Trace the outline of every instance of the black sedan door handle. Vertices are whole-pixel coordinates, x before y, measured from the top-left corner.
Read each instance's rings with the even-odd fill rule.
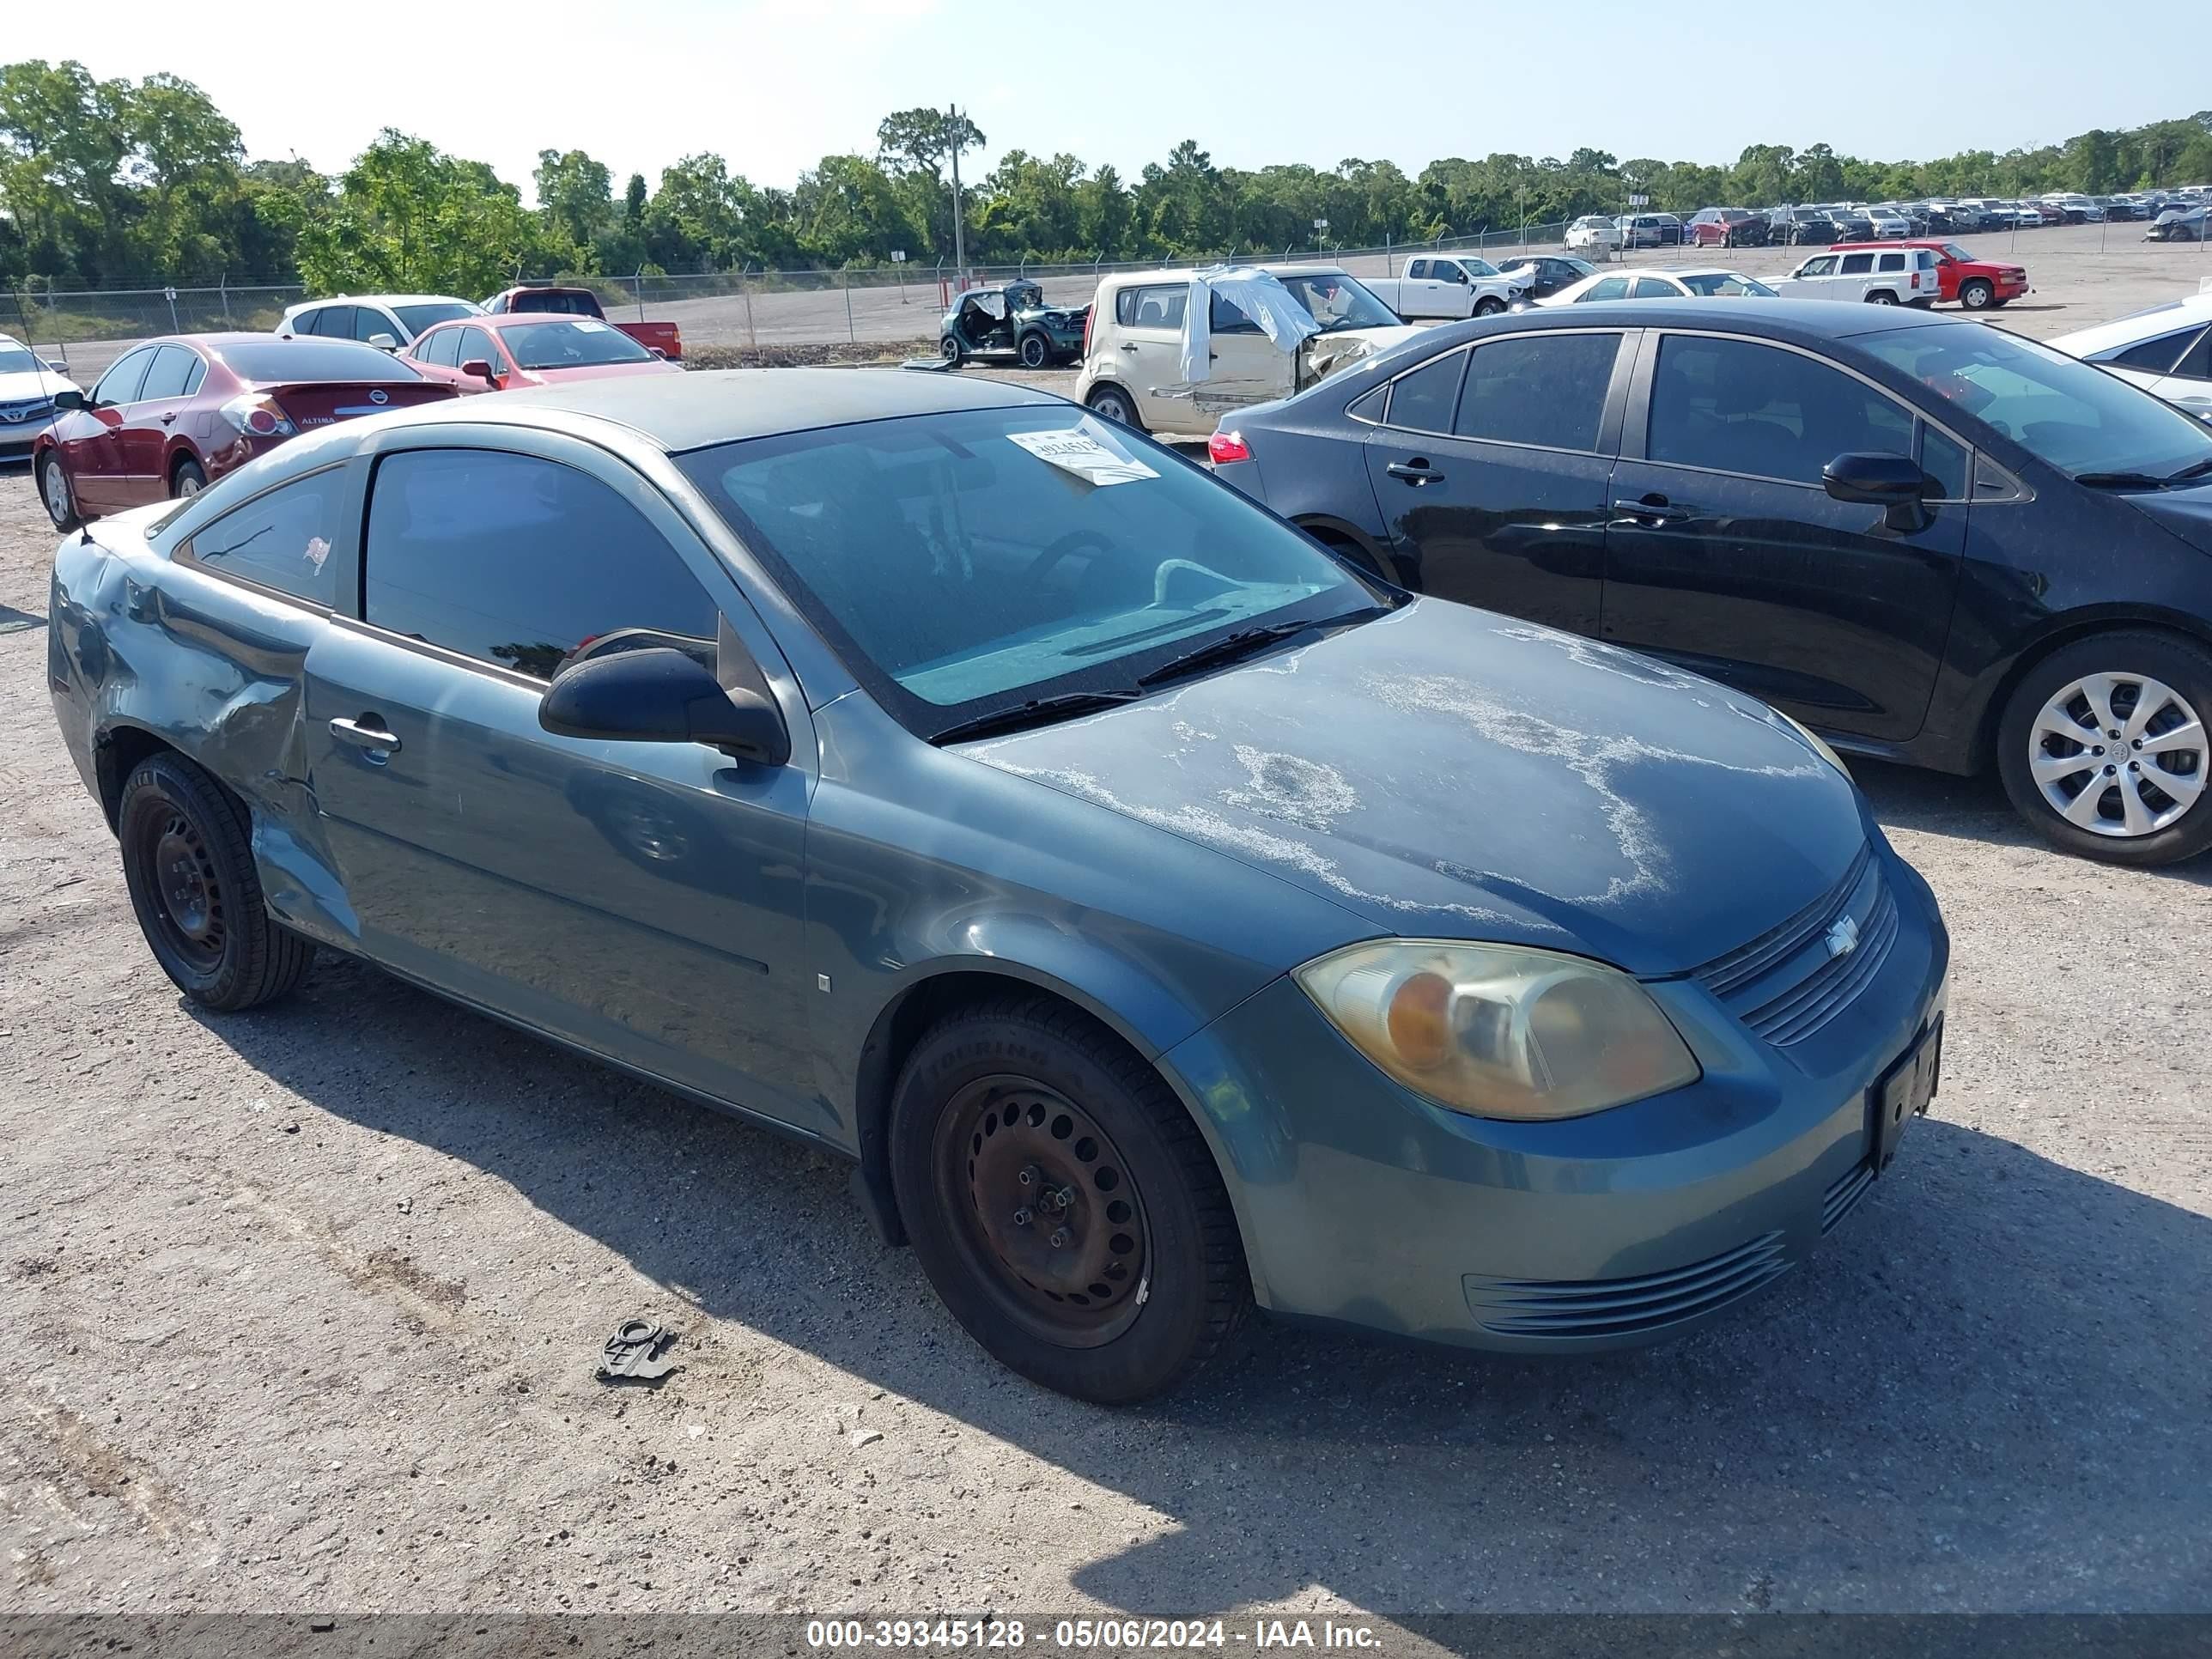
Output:
[[[1662,523],[1685,520],[1692,516],[1692,508],[1670,504],[1664,496],[1650,495],[1636,501],[1620,500],[1612,504],[1617,513],[1638,519]]]
[[[1392,462],[1386,466],[1387,474],[1418,487],[1442,480],[1444,475],[1439,471],[1432,468],[1423,459],[1418,458],[1411,462]]]
[[[365,714],[359,720],[336,717],[329,722],[329,729],[334,737],[369,751],[372,757],[387,756],[401,748],[400,741],[395,734],[382,729],[380,717],[373,714]]]

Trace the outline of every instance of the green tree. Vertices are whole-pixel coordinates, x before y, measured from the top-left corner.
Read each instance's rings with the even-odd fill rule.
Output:
[[[561,151],[541,149],[533,179],[538,206],[554,235],[577,248],[591,247],[614,226],[615,218],[610,169],[580,149]]]
[[[497,179],[487,165],[454,157],[425,141],[386,128],[341,177],[335,195],[301,224],[295,245],[301,275],[311,287],[326,292],[350,289],[428,291],[477,296],[547,266],[547,245],[539,220],[522,207],[518,189]]]

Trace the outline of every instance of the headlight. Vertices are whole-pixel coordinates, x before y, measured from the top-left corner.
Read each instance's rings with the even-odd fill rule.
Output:
[[[1633,977],[1581,957],[1520,947],[1455,942],[1387,940],[1346,946],[1295,971],[1299,984],[1353,1045],[1396,1081],[1444,1107],[1479,1116],[1519,1120],[1559,1119],[1593,1113],[1690,1084],[1702,1074],[1697,1061],[1657,1006]]]
[[[1803,723],[1776,708],[1774,713],[1785,722],[1823,758],[1847,778],[1852,777],[1847,765],[1833,748]]]

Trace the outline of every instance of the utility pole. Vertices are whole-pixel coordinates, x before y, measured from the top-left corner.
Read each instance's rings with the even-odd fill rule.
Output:
[[[948,137],[951,146],[951,169],[955,247],[956,284],[965,289],[964,230],[963,223],[962,191],[959,168],[960,146],[959,112],[954,105],[948,111]]]

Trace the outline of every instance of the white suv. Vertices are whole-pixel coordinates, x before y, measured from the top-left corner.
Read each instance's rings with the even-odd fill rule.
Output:
[[[343,295],[296,304],[286,309],[274,331],[282,337],[311,337],[354,339],[394,350],[408,345],[432,325],[459,317],[484,314],[483,307],[471,301],[448,295],[386,295],[366,296]]]
[[[1783,297],[1825,299],[1891,305],[1934,306],[1939,295],[1938,258],[1932,248],[1838,248],[1808,258],[1786,276],[1773,281],[1772,287]]]

